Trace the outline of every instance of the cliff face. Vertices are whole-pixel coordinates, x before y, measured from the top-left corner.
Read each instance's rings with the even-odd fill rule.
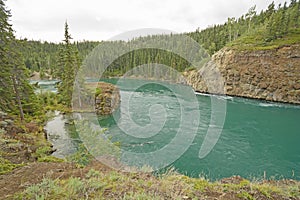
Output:
[[[96,114],[101,115],[106,115],[111,114],[119,107],[120,103],[120,94],[119,90],[115,85],[108,83],[102,82],[98,82],[97,87],[97,89],[99,92],[95,94],[95,106]]]
[[[212,93],[207,89],[210,84],[208,81],[203,81],[203,77],[207,76],[207,71],[211,70],[214,71],[216,70],[220,73],[224,80],[223,94],[245,97],[292,103],[300,104],[300,44],[288,46],[270,50],[246,51],[239,51],[227,48],[221,50],[212,56],[212,61],[198,72],[194,71],[185,74],[188,84],[192,86],[196,91]],[[218,94],[223,92],[214,92]],[[213,80],[212,76],[209,80]]]

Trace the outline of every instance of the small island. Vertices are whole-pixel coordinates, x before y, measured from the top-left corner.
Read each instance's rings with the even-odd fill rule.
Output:
[[[121,98],[119,89],[114,85],[109,83],[102,82],[98,82],[96,87],[95,98],[95,106],[96,114],[101,115],[107,115],[111,114],[119,107]]]

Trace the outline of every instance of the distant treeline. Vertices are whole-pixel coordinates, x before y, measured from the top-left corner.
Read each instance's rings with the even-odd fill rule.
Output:
[[[91,54],[102,54],[96,56],[103,59],[104,64],[109,66],[105,72],[106,76],[117,76],[122,74],[136,66],[149,63],[158,63],[170,66],[179,71],[183,71],[195,67],[200,67],[207,60],[208,54],[211,55],[222,48],[227,45],[232,45],[236,43],[241,45],[250,44],[258,46],[267,46],[273,44],[283,39],[293,33],[298,36],[300,32],[300,0],[292,0],[288,3],[276,5],[272,2],[267,9],[257,13],[255,6],[251,7],[247,13],[239,18],[228,18],[227,22],[221,25],[214,25],[203,30],[198,29],[194,32],[179,34],[177,35],[185,35],[189,36],[199,43],[204,49],[197,53],[198,58],[195,60],[198,66],[192,66],[190,62],[171,52],[153,48],[149,48],[133,50],[120,57],[112,63],[105,63],[108,57],[115,55],[116,52],[121,52],[133,46],[141,46],[146,42],[156,40],[162,46],[171,39],[175,35],[156,35],[136,38],[128,42],[120,41],[106,41],[96,42],[86,41],[72,43],[78,49],[81,60],[84,61],[87,55],[89,55],[94,48],[100,44],[105,50],[94,52]],[[40,72],[42,76],[47,73],[57,78],[58,53],[64,43],[57,44],[37,41],[23,41],[25,45],[23,46],[22,51],[25,59],[24,61],[27,68],[31,71],[36,71]],[[284,43],[294,43],[299,42],[300,37],[293,37],[292,40],[284,39]],[[172,39],[176,43],[175,46],[185,48],[185,44],[183,44],[181,39],[176,40]]]
[[[208,50],[209,54],[211,55],[225,46],[233,42],[239,38],[243,38],[247,43],[247,38],[258,38],[258,41],[249,41],[252,43],[256,43],[260,45],[268,46],[269,44],[286,36],[290,33],[297,32],[299,35],[300,21],[300,1],[295,0],[291,0],[290,4],[287,3],[276,5],[272,2],[266,10],[262,11],[258,14],[256,11],[256,6],[251,7],[246,14],[237,19],[235,18],[228,18],[227,22],[221,25],[215,25],[203,30],[198,30],[187,34],[189,35],[198,42],[203,45],[204,48]],[[300,38],[296,37],[297,41],[286,41],[289,42],[300,42]]]
[[[171,67],[180,72],[201,66],[210,59],[208,57],[225,46],[246,49],[262,49],[275,48],[279,46],[300,43],[300,0],[292,0],[288,3],[276,5],[272,2],[266,10],[257,13],[254,6],[244,15],[237,19],[233,18],[228,18],[227,22],[221,25],[215,25],[206,29],[188,33],[139,37],[127,42],[123,41],[102,41],[96,42],[86,41],[73,43],[66,22],[65,27],[65,37],[60,44],[39,41],[17,40],[9,20],[11,13],[6,7],[4,1],[0,0],[0,110],[19,115],[22,121],[29,115],[34,115],[38,112],[42,112],[40,100],[34,92],[33,86],[28,83],[29,74],[39,71],[42,78],[47,74],[62,81],[58,88],[59,94],[59,102],[70,108],[74,81],[82,81],[85,77],[75,78],[78,71],[88,69],[87,73],[82,73],[86,76],[97,76],[102,69],[105,76],[119,76],[139,65],[149,65],[138,73],[156,74],[149,63],[163,64]],[[197,45],[191,42],[192,37]]]
[[[24,61],[26,68],[32,72],[36,71],[41,73],[42,79],[46,72],[54,77],[58,77],[59,69],[58,71],[59,53],[64,46],[64,43],[60,43],[58,44],[49,42],[33,41],[22,40],[23,45],[21,47],[20,45],[21,51],[24,57]],[[90,51],[96,47],[100,42],[85,41],[81,42],[76,42],[72,45],[76,46],[79,51],[80,56],[81,60],[87,56]]]

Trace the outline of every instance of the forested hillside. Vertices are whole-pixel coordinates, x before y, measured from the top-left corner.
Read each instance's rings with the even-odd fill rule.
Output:
[[[23,56],[19,50],[20,42],[15,38],[12,27],[9,23],[10,12],[6,9],[5,5],[2,0],[0,2],[0,66],[0,110],[8,112],[14,114],[19,114],[21,120],[24,120],[26,114],[32,114],[38,111],[38,106],[36,97],[34,94],[32,86],[28,83],[28,77],[29,73],[24,64]]]
[[[22,40],[23,45],[20,47],[25,59],[24,60],[26,66],[31,72],[35,71],[40,73],[42,78],[44,78],[46,73],[51,75],[55,78],[57,78],[58,69],[57,69],[59,57],[59,52],[63,47],[63,42],[58,44],[45,41],[45,42],[28,40]],[[72,45],[75,45],[79,51],[79,55],[82,60],[91,50],[97,46],[101,42],[82,41],[84,42],[76,42]]]
[[[300,1],[292,0],[288,3],[276,5],[272,2],[266,10],[257,13],[255,6],[251,7],[246,14],[237,19],[233,18],[228,18],[227,22],[221,25],[215,25],[206,29],[193,32],[174,35],[157,35],[135,38],[129,42],[121,41],[108,41],[94,42],[90,41],[72,42],[70,37],[70,46],[77,51],[74,59],[83,64],[97,67],[98,63],[90,63],[96,60],[85,58],[93,56],[101,60],[102,64],[108,67],[104,73],[104,76],[119,76],[131,69],[142,64],[155,63],[163,64],[171,67],[181,72],[195,67],[199,68],[209,59],[209,55],[211,55],[225,46],[242,49],[270,49],[285,45],[289,45],[299,43],[300,39]],[[14,112],[19,112],[22,119],[25,112],[34,112],[35,103],[33,91],[27,80],[32,72],[39,72],[42,79],[48,77],[62,80],[66,78],[63,73],[64,63],[62,66],[61,59],[66,55],[61,55],[65,46],[64,40],[58,44],[47,42],[36,41],[18,40],[14,36],[12,28],[8,21],[10,14],[1,0],[1,66],[1,95],[0,100],[2,109]],[[176,38],[181,38],[185,35],[189,36],[199,43],[204,48],[197,52],[192,52],[193,57],[193,65],[187,60],[182,58],[173,52],[157,48],[138,48],[146,42],[162,47],[166,46],[168,42],[172,41],[174,46],[181,47],[183,52],[188,52],[192,51],[185,41]],[[118,52],[125,52],[125,54],[110,62],[110,59]],[[91,70],[87,76],[97,76],[98,70]],[[150,65],[148,70],[152,71]]]
[[[255,6],[251,7],[246,14],[237,19],[233,18],[228,18],[227,22],[221,25],[215,25],[204,30],[188,33],[191,37],[201,44],[202,44],[204,48],[208,50],[209,54],[211,55],[222,48],[226,45],[240,45],[245,47],[243,48],[250,48],[254,46],[258,48],[268,47],[271,48],[277,45],[283,44],[288,45],[300,42],[300,1],[295,0],[291,0],[290,4],[287,3],[276,5],[272,2],[267,9],[262,11],[258,14]]]
[[[267,9],[258,13],[255,6],[251,7],[247,13],[239,18],[228,18],[227,22],[221,25],[214,25],[203,30],[197,29],[195,32],[185,33],[199,43],[207,52],[199,52],[196,60],[200,62],[197,67],[201,67],[203,62],[207,61],[207,53],[211,55],[227,45],[235,46],[239,48],[254,49],[274,48],[284,44],[285,45],[299,43],[300,39],[300,1],[292,0],[288,3],[276,5],[272,2]],[[121,75],[130,69],[141,64],[153,63],[161,63],[170,66],[179,71],[183,71],[190,68],[191,64],[173,53],[155,49],[140,49],[134,50],[119,58],[112,63],[104,63],[110,65],[105,74],[108,76],[116,76]],[[36,71],[41,73],[42,79],[45,72],[53,76],[53,78],[57,77],[58,55],[59,51],[62,47],[62,43],[58,44],[36,41],[23,41],[25,44],[21,50],[25,58],[25,65],[31,72]],[[73,44],[78,48],[81,61],[100,43],[105,50],[105,54],[98,56],[103,58],[114,54],[121,49],[127,49],[134,45],[139,46],[146,41],[157,41],[164,43],[175,35],[155,35],[151,36],[136,38],[128,42],[120,41],[111,41],[93,42],[89,41],[77,42]],[[183,46],[182,41],[178,40],[174,46]]]

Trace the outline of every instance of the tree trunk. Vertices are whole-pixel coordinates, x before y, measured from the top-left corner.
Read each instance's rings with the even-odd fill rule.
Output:
[[[22,105],[20,96],[17,86],[16,79],[13,75],[12,78],[13,86],[17,101],[19,109],[20,114],[20,118],[22,122],[24,119],[24,114]]]

